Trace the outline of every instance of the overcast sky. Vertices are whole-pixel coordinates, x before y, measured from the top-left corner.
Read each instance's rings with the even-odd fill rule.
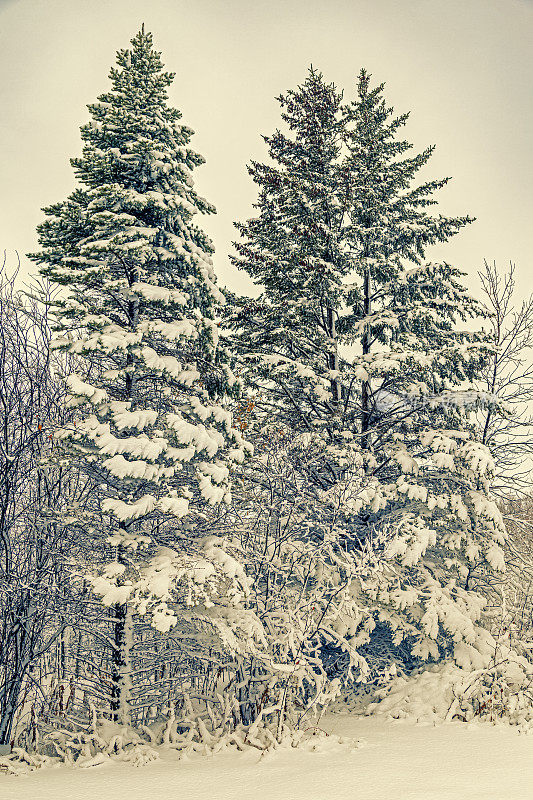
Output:
[[[386,99],[398,113],[412,111],[405,133],[419,150],[432,143],[438,147],[423,177],[453,176],[453,180],[440,194],[442,212],[477,216],[477,221],[441,250],[427,253],[432,259],[443,258],[470,273],[470,286],[484,259],[516,263],[522,293],[533,289],[532,227],[533,215],[533,4],[532,0],[0,0],[0,251],[7,250],[8,265],[14,265],[17,249],[27,273],[34,269],[23,254],[36,247],[35,227],[43,217],[40,207],[65,198],[75,185],[68,158],[80,153],[79,125],[88,119],[86,105],[109,87],[108,74],[118,48],[125,47],[144,21],[169,70],[176,72],[170,101],[183,112],[183,122],[197,131],[192,143],[208,162],[196,171],[196,189],[218,207],[218,215],[204,221],[216,247],[215,264],[221,283],[246,291],[249,282],[229,264],[228,256],[235,233],[232,222],[250,216],[257,192],[245,169],[250,158],[265,159],[266,150],[260,134],[270,134],[281,123],[276,95],[303,82],[311,63],[351,99],[358,70],[365,65],[376,82],[386,82]]]

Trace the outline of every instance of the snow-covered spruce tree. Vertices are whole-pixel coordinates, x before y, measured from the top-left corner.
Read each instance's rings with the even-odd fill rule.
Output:
[[[316,431],[327,418],[329,439],[333,436],[333,419],[340,408],[340,388],[336,375],[338,368],[338,341],[336,323],[343,296],[342,282],[348,267],[339,238],[344,213],[339,159],[342,142],[340,111],[341,96],[333,86],[325,83],[320,73],[310,68],[306,81],[295,91],[290,91],[278,98],[290,136],[278,130],[270,137],[265,137],[272,164],[251,163],[248,171],[259,188],[258,217],[237,226],[243,240],[235,244],[238,255],[232,259],[237,267],[245,270],[263,290],[257,301],[234,298],[229,310],[231,325],[236,332],[234,346],[240,351],[249,385],[258,390],[267,390],[255,413],[275,408],[277,424],[284,420],[294,431]]]
[[[342,647],[364,675],[382,671],[395,659],[411,664],[455,651],[461,657],[460,643],[474,644],[479,639],[476,624],[483,602],[472,590],[475,569],[501,567],[502,519],[489,497],[490,453],[470,438],[469,407],[484,399],[469,387],[488,349],[481,336],[458,329],[459,324],[481,313],[460,282],[461,273],[447,264],[424,263],[425,247],[445,241],[471,220],[429,215],[433,194],[446,180],[412,186],[416,174],[429,159],[432,148],[410,159],[403,156],[411,145],[396,138],[407,117],[393,118],[382,97],[382,86],[370,91],[368,74],[360,72],[357,101],[344,109],[340,124],[337,104],[330,116],[320,115],[321,103],[308,87],[316,77],[292,94],[285,117],[294,138],[278,134],[268,141],[274,166],[252,165],[252,175],[260,187],[257,218],[239,227],[245,243],[239,242],[236,263],[265,287],[258,301],[246,302],[231,322],[249,386],[263,391],[254,409],[258,424],[267,419],[273,429],[285,427],[289,438],[307,429],[311,432],[298,458],[322,502],[329,497],[331,526],[326,538],[342,551],[354,553],[352,576],[342,566],[336,584],[359,601],[322,637],[329,657],[338,665],[336,639],[344,638]],[[357,559],[370,548],[382,549],[381,565],[371,574]],[[334,286],[334,302],[321,302],[321,290],[328,282]],[[300,543],[316,545],[312,523]],[[325,326],[329,306],[336,326]],[[354,655],[354,649],[367,658],[366,668]],[[317,146],[326,137],[337,149]],[[321,503],[319,525],[324,531],[324,508]],[[335,353],[335,370],[329,355]]]
[[[345,280],[350,266],[343,252],[341,237],[344,215],[344,184],[340,161],[342,144],[341,95],[312,68],[302,86],[278,97],[288,132],[265,137],[271,161],[267,164],[252,162],[249,171],[259,188],[258,217],[238,226],[242,239],[236,245],[235,266],[246,270],[263,291],[257,300],[235,298],[225,307],[228,326],[232,331],[232,346],[247,387],[248,403],[242,406],[240,421],[257,454],[242,472],[243,483],[234,493],[237,532],[241,534],[257,612],[264,625],[266,648],[271,657],[242,665],[240,683],[245,686],[246,714],[263,707],[262,697],[277,698],[280,727],[286,718],[296,721],[301,714],[321,706],[333,689],[321,663],[320,650],[325,641],[349,652],[348,674],[361,664],[337,622],[342,619],[351,627],[358,611],[349,587],[368,554],[359,548],[357,561],[346,551],[343,497],[359,489],[363,479],[357,438],[345,425],[345,398],[341,394],[340,340],[336,326],[346,300]]]
[[[253,439],[253,431],[276,438],[304,434],[305,448],[292,465],[306,491],[314,490],[317,501],[359,462],[359,444],[345,423],[350,381],[342,388],[339,375],[347,366],[339,351],[348,339],[337,330],[346,302],[346,280],[350,267],[341,238],[346,210],[345,184],[341,160],[344,134],[341,113],[341,95],[332,84],[327,84],[320,73],[311,68],[303,85],[278,97],[288,132],[277,131],[270,137],[264,137],[269,149],[270,163],[252,162],[248,170],[259,189],[258,216],[236,226],[241,236],[233,262],[263,288],[258,300],[232,297],[226,308],[226,319],[233,333],[232,343],[253,407],[253,424],[247,431]]]
[[[480,403],[493,403],[494,399],[476,391],[472,383],[479,375],[489,348],[484,336],[460,329],[462,323],[482,316],[482,308],[464,291],[460,271],[447,264],[425,263],[426,248],[455,234],[472,219],[430,215],[433,195],[447,180],[412,185],[417,173],[427,162],[434,148],[406,158],[410,145],[397,137],[408,116],[395,117],[383,98],[383,85],[370,89],[370,77],[363,69],[359,76],[356,101],[344,109],[348,153],[345,162],[348,199],[346,242],[356,277],[356,289],[349,301],[353,316],[344,323],[355,327],[353,364],[368,374],[358,388],[361,442],[368,468],[383,498],[380,513],[363,517],[366,526],[388,526],[397,538],[389,553],[398,553],[382,597],[392,601],[389,611],[381,608],[376,617],[394,632],[393,641],[408,643],[411,654],[422,659],[437,658],[454,649],[456,657],[464,659],[464,641],[467,648],[479,639],[472,622],[479,618],[481,603],[467,592],[475,585],[475,571],[502,567],[503,524],[488,487],[493,462],[487,449],[472,438],[475,427],[469,411]]]
[[[434,180],[413,186],[418,171],[426,165],[434,149],[430,146],[420,154],[405,156],[413,146],[397,136],[410,115],[394,116],[383,97],[383,84],[371,89],[369,74],[363,69],[359,74],[356,100],[343,108],[347,150],[344,166],[347,197],[347,217],[343,237],[356,280],[353,292],[347,300],[351,311],[339,327],[347,331],[359,357],[356,361],[369,376],[359,387],[361,446],[370,451],[380,448],[387,433],[406,412],[405,399],[437,394],[456,387],[477,374],[484,352],[478,335],[457,330],[456,322],[481,316],[481,306],[468,296],[461,283],[461,272],[447,264],[426,263],[424,254],[428,246],[445,242],[473,219],[467,216],[454,218],[431,214],[428,209],[437,203],[433,196],[449,179]]]
[[[153,563],[141,580],[134,569],[134,550],[152,541],[175,544],[179,552],[191,546],[191,534],[180,533],[180,522],[197,506],[230,502],[229,462],[243,457],[242,436],[232,427],[231,414],[217,402],[238,386],[219,347],[215,311],[223,298],[216,285],[211,258],[213,247],[205,233],[193,223],[195,213],[214,213],[214,208],[196,193],[190,172],[204,160],[188,147],[193,131],[180,123],[181,113],[167,104],[167,90],[175,75],[163,71],[160,55],[153,47],[151,34],[143,30],[132,39],[131,48],[117,51],[117,66],[110,71],[111,89],[88,106],[92,120],[81,127],[83,154],[71,162],[80,185],[66,200],[45,209],[47,220],[38,227],[41,250],[31,256],[41,266],[41,273],[67,290],[56,306],[57,324],[55,346],[79,357],[88,377],[69,375],[70,403],[80,411],[77,424],[58,433],[64,453],[101,483],[101,509],[107,521],[103,532],[117,555],[95,585],[105,604],[113,607],[114,635],[111,706],[115,720],[127,720],[128,690],[128,626],[134,600],[152,614],[159,629],[166,630],[175,620],[157,590]]]

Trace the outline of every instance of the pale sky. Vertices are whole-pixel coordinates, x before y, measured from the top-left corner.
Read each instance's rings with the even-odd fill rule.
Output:
[[[202,222],[216,245],[215,266],[221,283],[246,292],[250,286],[245,276],[232,268],[227,256],[236,235],[232,222],[250,217],[257,191],[245,169],[250,158],[265,160],[267,151],[260,134],[271,134],[281,123],[276,95],[303,82],[311,62],[351,100],[358,70],[365,65],[376,82],[386,82],[386,101],[399,113],[412,111],[404,134],[420,150],[430,143],[438,146],[423,177],[454,177],[440,195],[443,213],[476,215],[477,221],[440,250],[427,252],[431,259],[443,258],[469,272],[472,289],[477,285],[474,276],[484,259],[516,263],[521,293],[533,291],[533,258],[530,245],[533,214],[533,89],[533,0],[161,0],[0,0],[0,252],[7,250],[8,267],[15,264],[15,250],[19,250],[26,273],[35,268],[23,255],[36,247],[35,225],[43,219],[40,207],[64,199],[75,186],[68,158],[80,153],[79,125],[90,119],[85,106],[109,87],[108,73],[118,48],[125,47],[144,21],[167,68],[177,74],[169,98],[183,113],[183,122],[197,131],[191,143],[208,161],[196,171],[196,189],[218,207],[218,215]]]

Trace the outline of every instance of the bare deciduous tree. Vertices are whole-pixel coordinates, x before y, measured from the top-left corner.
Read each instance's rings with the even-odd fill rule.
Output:
[[[64,577],[67,527],[59,522],[57,513],[79,488],[67,468],[50,459],[53,446],[52,432],[65,416],[63,383],[57,369],[62,365],[50,349],[50,330],[46,301],[48,290],[45,284],[34,287],[37,291],[27,294],[15,290],[15,276],[7,277],[4,264],[0,272],[0,606],[2,610],[0,621],[0,743],[8,743],[17,711],[23,703],[25,690],[32,682],[31,668],[39,657],[60,637],[65,624],[61,608],[66,592]]]
[[[533,346],[533,295],[516,305],[515,266],[511,264],[508,272],[501,272],[495,263],[490,264],[485,261],[484,268],[478,273],[482,284],[485,305],[490,313],[491,331],[496,350],[488,362],[484,372],[483,381],[488,393],[496,397],[502,408],[507,408],[507,412],[501,411],[493,404],[488,406],[481,419],[481,441],[489,447],[497,463],[498,477],[496,489],[506,495],[529,491],[531,480],[533,445],[531,434],[533,422],[530,405],[533,400],[533,364],[530,351]]]

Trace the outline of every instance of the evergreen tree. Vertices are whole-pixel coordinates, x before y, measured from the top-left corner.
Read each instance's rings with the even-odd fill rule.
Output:
[[[361,446],[370,451],[381,448],[387,434],[406,414],[406,401],[408,397],[412,418],[426,409],[428,396],[437,397],[444,391],[456,388],[477,375],[486,352],[479,335],[457,329],[457,324],[483,315],[481,306],[466,293],[461,282],[461,272],[447,264],[424,262],[427,246],[445,242],[473,220],[467,216],[453,218],[429,213],[429,208],[438,202],[432,196],[448,182],[449,178],[412,185],[417,173],[426,165],[434,150],[431,146],[418,155],[405,157],[412,146],[397,136],[410,115],[395,116],[383,98],[383,84],[371,89],[369,75],[363,68],[358,78],[357,99],[343,109],[347,151],[344,166],[348,199],[346,224],[343,236],[357,282],[348,302],[352,311],[341,323],[359,353],[355,361],[368,376],[359,386]]]
[[[352,633],[343,648],[353,662],[355,650],[367,654],[370,665],[397,658],[409,664],[453,653],[464,660],[469,647],[483,649],[486,638],[477,625],[484,601],[472,591],[476,573],[502,568],[503,522],[490,494],[491,454],[472,439],[470,409],[485,400],[469,383],[477,374],[489,348],[483,336],[459,329],[460,324],[481,314],[480,308],[461,285],[461,272],[450,265],[425,262],[426,247],[445,241],[473,220],[430,215],[434,192],[447,183],[445,179],[413,185],[418,171],[427,163],[433,148],[408,158],[409,143],[397,137],[408,116],[393,117],[383,98],[383,86],[370,90],[368,73],[360,72],[356,101],[340,110],[340,97],[312,70],[304,86],[280,99],[293,138],[278,133],[267,141],[274,166],[252,164],[251,174],[260,187],[257,218],[239,226],[244,242],[238,243],[235,263],[264,286],[259,301],[241,301],[241,312],[230,320],[249,386],[262,390],[256,419],[286,426],[289,438],[304,430],[314,431],[297,457],[301,474],[307,472],[321,500],[331,498],[331,512],[321,504],[318,525],[307,527],[307,544],[316,546],[315,532],[329,526],[330,558],[336,559],[335,552],[354,552],[353,573],[344,565],[336,579],[360,599],[350,621],[338,622]],[[360,571],[360,555],[374,543],[382,558],[376,569]]]
[[[398,554],[389,566],[390,574],[374,598],[382,598],[374,610],[375,619],[385,622],[394,642],[408,642],[410,653],[421,658],[438,658],[451,651],[465,662],[464,648],[477,642],[483,651],[484,634],[471,623],[479,618],[482,601],[469,593],[480,573],[502,568],[503,521],[489,493],[493,461],[487,449],[473,439],[472,408],[494,401],[473,387],[489,351],[486,336],[459,328],[461,324],[484,315],[480,305],[463,288],[460,271],[447,264],[425,262],[426,247],[447,240],[473,219],[430,215],[428,208],[436,203],[433,195],[448,179],[432,181],[413,186],[415,175],[427,162],[434,148],[406,158],[410,144],[397,136],[408,115],[395,117],[383,98],[383,85],[370,89],[370,76],[362,69],[358,81],[356,101],[344,108],[347,150],[345,170],[349,200],[345,239],[358,284],[349,301],[352,313],[342,323],[357,332],[351,341],[358,350],[352,362],[366,373],[359,388],[361,446],[383,506],[379,513],[363,516],[364,525],[386,527],[396,536],[388,552]]]
[[[236,226],[242,235],[235,245],[238,255],[232,259],[237,268],[246,270],[263,291],[257,300],[232,296],[227,308],[227,319],[234,332],[233,349],[239,356],[245,381],[256,393],[254,416],[262,427],[271,423],[274,430],[285,424],[291,432],[308,432],[320,451],[317,460],[302,466],[308,480],[320,490],[329,489],[342,473],[346,459],[353,455],[345,437],[352,437],[344,424],[348,396],[340,381],[342,355],[341,349],[348,339],[339,333],[339,321],[343,314],[346,296],[346,277],[351,269],[342,236],[346,205],[341,160],[343,137],[340,95],[333,84],[327,85],[320,73],[311,68],[305,82],[295,91],[289,91],[278,98],[289,135],[277,130],[272,137],[266,137],[271,164],[252,163],[248,169],[259,189],[258,216]]]
[[[101,488],[101,510],[106,515],[109,544],[116,548],[116,561],[107,568],[99,588],[106,604],[113,606],[115,621],[111,704],[115,719],[127,719],[128,696],[128,600],[136,593],[131,571],[133,553],[138,546],[152,541],[188,544],[184,533],[179,537],[180,523],[199,504],[230,503],[229,465],[244,456],[241,434],[232,427],[231,415],[219,402],[226,395],[238,387],[219,345],[215,311],[224,298],[216,285],[211,258],[213,247],[207,235],[194,223],[195,213],[214,213],[214,208],[196,193],[191,173],[204,159],[188,147],[193,131],[180,123],[181,113],[167,104],[167,91],[175,75],[163,70],[160,56],[144,28],[131,40],[131,48],[117,51],[117,66],[110,71],[111,89],[88,106],[92,120],[81,127],[83,155],[71,161],[80,186],[64,201],[44,209],[47,219],[38,228],[41,251],[30,256],[41,265],[41,274],[67,290],[56,304],[57,327],[55,345],[78,357],[80,373],[68,376],[71,404],[80,410],[77,424],[58,433],[64,449],[81,468],[97,477]],[[170,611],[156,604],[161,630]]]

